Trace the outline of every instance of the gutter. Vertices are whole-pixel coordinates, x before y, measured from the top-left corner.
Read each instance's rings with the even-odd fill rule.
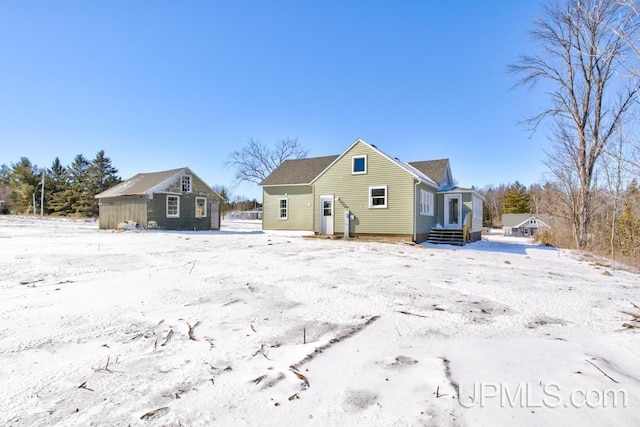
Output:
[[[414,228],[413,239],[414,243],[416,242],[417,238],[417,216],[415,212],[416,211],[415,207],[415,201],[416,197],[418,194],[418,185],[420,184],[420,180],[418,179],[415,184],[414,187],[414,195],[413,212]]]

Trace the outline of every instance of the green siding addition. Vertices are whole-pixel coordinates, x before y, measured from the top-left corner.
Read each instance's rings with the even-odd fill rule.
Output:
[[[263,211],[264,213],[262,221],[263,229],[268,230],[282,230],[313,231],[313,190],[311,186],[307,185],[299,185],[297,186],[289,186],[263,187]],[[279,207],[279,199],[287,199],[288,210],[287,219],[278,219]]]

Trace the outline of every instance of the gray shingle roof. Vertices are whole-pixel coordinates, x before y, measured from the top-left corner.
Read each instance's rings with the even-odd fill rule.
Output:
[[[158,185],[171,178],[187,168],[180,168],[166,171],[147,173],[140,173],[125,181],[97,195],[96,198],[104,198],[134,195],[142,195],[147,194]]]
[[[315,178],[339,156],[337,155],[328,156],[302,159],[294,159],[286,160],[259,184],[263,186],[283,185],[309,184]]]
[[[446,170],[449,160],[447,159],[439,159],[437,160],[420,161],[414,162],[409,162],[409,164],[430,178],[434,181],[440,186]]]

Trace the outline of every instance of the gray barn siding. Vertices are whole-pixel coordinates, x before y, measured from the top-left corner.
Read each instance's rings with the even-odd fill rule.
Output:
[[[195,207],[196,197],[206,197],[191,193],[185,193],[178,196],[180,200],[179,205],[180,218],[167,218],[166,213],[166,206],[167,194],[161,193],[154,193],[153,199],[149,200],[147,211],[147,216],[149,221],[156,221],[159,229],[164,230],[197,230],[210,230],[210,210],[208,205],[211,201],[211,197],[207,197],[207,217],[195,218]]]
[[[123,196],[118,198],[109,198],[101,199],[99,203],[99,209],[100,213],[99,226],[100,229],[115,229],[120,222],[133,221],[145,227],[147,223],[147,205],[145,196]]]

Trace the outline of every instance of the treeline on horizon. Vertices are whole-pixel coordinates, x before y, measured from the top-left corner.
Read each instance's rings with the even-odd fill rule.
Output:
[[[94,196],[112,187],[123,181],[111,161],[105,154],[104,150],[100,150],[93,159],[89,160],[82,154],[77,154],[70,165],[64,166],[56,156],[49,168],[41,168],[34,164],[26,157],[22,157],[18,162],[0,166],[0,200],[4,200],[3,213],[26,214],[33,213],[57,216],[98,217],[98,201]],[[41,203],[43,194],[45,203]]]

